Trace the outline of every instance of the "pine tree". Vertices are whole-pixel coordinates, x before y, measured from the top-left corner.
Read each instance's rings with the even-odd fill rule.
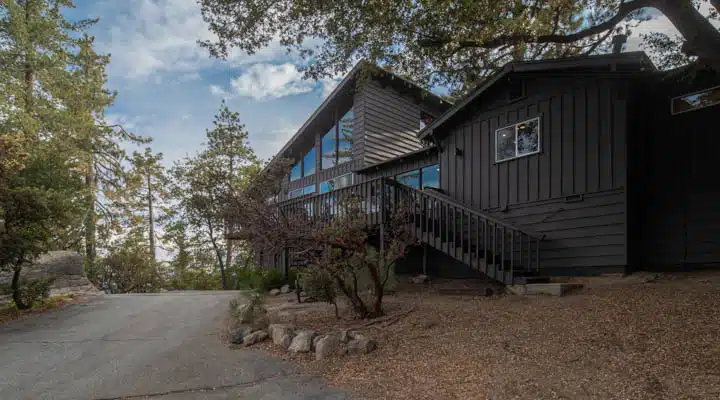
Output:
[[[216,262],[220,270],[223,288],[227,290],[226,268],[232,264],[232,244],[224,240],[227,207],[231,204],[234,193],[244,188],[260,169],[260,162],[248,142],[248,134],[237,113],[231,111],[224,101],[213,121],[213,128],[206,131],[207,142],[204,149],[193,157],[187,157],[173,167],[172,174],[175,183],[174,190],[175,197],[179,200],[179,205],[191,231],[200,236],[211,246],[216,258]]]

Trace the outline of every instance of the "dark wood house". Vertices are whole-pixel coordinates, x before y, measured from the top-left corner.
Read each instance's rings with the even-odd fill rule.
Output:
[[[411,254],[409,265],[419,265],[435,274],[483,274],[507,284],[527,283],[540,276],[626,272],[633,269],[720,263],[720,180],[714,172],[713,153],[720,143],[712,117],[720,115],[720,76],[693,66],[669,72],[657,71],[644,52],[634,52],[509,64],[454,106],[385,71],[357,87],[355,69],[280,152],[298,160],[280,197],[281,205],[294,202],[317,203],[330,193],[365,193],[378,205],[379,214],[401,199],[415,205],[414,231],[422,245],[422,263]],[[342,153],[343,116],[353,114],[351,153]],[[287,256],[264,257],[266,266],[287,267]]]

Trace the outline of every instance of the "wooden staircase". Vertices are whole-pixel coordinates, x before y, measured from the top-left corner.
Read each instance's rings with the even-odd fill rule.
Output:
[[[421,191],[392,180],[386,180],[386,212],[392,213],[399,207],[408,207],[410,211],[407,229],[421,242],[426,244],[506,285],[512,285],[549,282],[549,278],[539,274],[539,248],[541,236],[532,234],[457,202],[451,198],[435,191],[427,190]]]

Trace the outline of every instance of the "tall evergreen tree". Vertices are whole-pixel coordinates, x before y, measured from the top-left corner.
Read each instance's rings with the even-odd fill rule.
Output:
[[[232,246],[224,238],[226,218],[226,209],[231,203],[234,192],[245,187],[260,169],[260,162],[248,142],[248,134],[237,113],[231,111],[224,101],[214,119],[212,129],[207,130],[205,148],[193,157],[187,157],[173,167],[172,173],[175,183],[174,192],[190,229],[212,248],[221,274],[223,288],[227,289],[226,269],[232,262]]]

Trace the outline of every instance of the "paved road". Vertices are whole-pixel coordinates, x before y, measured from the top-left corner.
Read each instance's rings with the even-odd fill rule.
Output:
[[[326,387],[320,379],[304,375],[289,364],[249,349],[231,350],[219,340],[217,333],[228,302],[235,293],[187,292],[155,295],[118,295],[106,296],[22,321],[0,326],[0,400],[29,399],[67,400],[132,399],[300,399],[346,399],[345,394]]]

